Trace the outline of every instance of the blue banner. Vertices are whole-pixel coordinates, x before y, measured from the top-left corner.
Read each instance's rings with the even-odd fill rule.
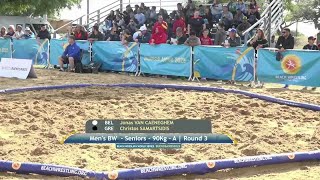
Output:
[[[247,81],[252,81],[254,78],[254,49],[251,47],[237,47],[231,48],[217,47],[199,46],[194,47],[194,76],[199,77],[210,78],[218,80],[224,80]]]
[[[65,49],[68,45],[68,41],[63,39],[52,39],[50,42],[50,64],[53,65],[57,65],[59,64],[58,61],[59,58],[63,53]],[[82,64],[89,64],[90,62],[90,52],[89,54],[90,43],[87,41],[76,41],[77,45],[79,46],[82,51]]]
[[[282,53],[283,57],[281,61],[276,61],[276,52],[271,51],[267,49],[259,49],[258,54],[258,66],[257,71],[258,79],[263,82],[276,83],[294,85],[320,87],[320,78],[319,74],[320,70],[320,51],[304,51],[288,50]]]
[[[140,49],[140,64],[142,73],[146,73],[164,75],[183,76],[188,78],[191,74],[191,48],[187,46],[181,45],[171,45],[165,44],[157,45],[141,44]]]
[[[13,39],[13,58],[20,59],[32,59],[34,65],[42,65],[44,66],[48,65],[49,51],[49,44],[48,40],[27,39]]]
[[[104,70],[120,71],[127,72],[137,72],[138,68],[138,49],[139,47],[137,43],[132,43],[128,45],[130,46],[125,46],[120,42],[111,42],[101,41],[97,41],[93,43],[92,51],[93,49],[93,60],[102,63],[102,65],[101,69]]]
[[[11,40],[9,39],[0,39],[0,60],[1,62],[1,58],[11,58],[12,53],[11,48]]]

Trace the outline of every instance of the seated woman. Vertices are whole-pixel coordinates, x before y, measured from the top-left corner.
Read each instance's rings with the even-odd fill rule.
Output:
[[[167,37],[168,37],[166,33],[163,29],[163,28],[156,27],[155,29],[155,33],[153,33],[151,38],[149,42],[149,44],[153,45],[158,44],[165,44],[167,41]]]
[[[257,29],[256,36],[246,45],[248,46],[252,46],[255,50],[256,54],[259,48],[265,48],[269,46],[268,43],[268,42],[265,37],[264,33],[261,29]]]

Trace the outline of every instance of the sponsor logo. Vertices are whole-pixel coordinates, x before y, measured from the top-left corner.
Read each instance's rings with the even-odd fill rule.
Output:
[[[292,160],[296,157],[295,156],[294,154],[290,154],[289,156],[288,154],[288,158]]]
[[[118,172],[114,171],[113,171],[109,173],[108,174],[108,178],[112,180],[114,180],[118,178]]]
[[[142,168],[141,170],[141,174],[147,173],[158,172],[168,171],[180,169],[186,169],[187,167],[187,165],[183,165],[185,164],[181,165],[176,165],[168,166],[158,167],[154,167]]]
[[[248,157],[239,159],[235,159],[234,162],[235,163],[251,162],[260,161],[272,160],[272,157],[263,156],[261,157]]]
[[[15,170],[19,170],[21,166],[21,163],[17,162],[13,162],[12,164],[12,168]]]
[[[295,55],[288,55],[284,57],[281,63],[282,70],[287,74],[298,74],[296,73],[300,72],[302,65],[301,66],[301,61],[299,57]]]
[[[208,162],[206,163],[209,168],[211,169],[215,167],[216,163],[214,162]]]
[[[67,168],[61,167],[47,166],[43,165],[45,166],[41,166],[41,170],[44,171],[54,172],[63,173],[78,175],[83,176],[87,176],[87,172],[82,170]]]

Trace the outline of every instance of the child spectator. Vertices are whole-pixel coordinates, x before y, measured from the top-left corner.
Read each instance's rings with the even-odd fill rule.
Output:
[[[203,33],[201,37],[200,36],[201,45],[213,45],[213,43],[212,39],[207,35],[209,35],[209,31],[210,30],[206,29],[202,31],[204,32]]]
[[[135,22],[134,23],[134,19],[130,19],[129,25],[128,23],[126,30],[127,28],[129,30],[131,34],[134,34],[136,32],[137,28],[137,26]]]
[[[8,33],[7,31],[6,37],[10,37],[9,38],[13,37],[15,33],[14,26],[12,25],[11,24],[8,28]]]
[[[275,35],[272,35],[271,38],[271,42],[269,43],[271,48],[275,48],[276,44],[275,37]]]
[[[242,23],[244,17],[245,17],[241,10],[239,9],[237,9],[237,13],[235,15],[233,19],[233,24],[235,27],[239,27],[237,26]]]
[[[93,26],[93,32],[90,34],[89,39],[92,41],[103,41],[105,37],[104,36],[99,30],[99,28],[98,24],[97,24]]]
[[[106,41],[120,41],[120,37],[117,33],[117,29],[116,28],[112,28],[110,34],[109,33],[106,37]]]
[[[308,44],[303,47],[303,49],[310,50],[319,50],[317,46],[316,44],[315,46],[315,42],[316,38],[312,36],[311,36],[309,37],[308,38]]]

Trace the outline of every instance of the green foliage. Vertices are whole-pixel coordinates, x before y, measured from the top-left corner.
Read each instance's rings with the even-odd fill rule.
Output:
[[[81,1],[82,0],[1,0],[0,13],[2,15],[8,15],[27,16],[32,15],[36,16],[40,15],[41,16],[45,14],[50,15],[48,16],[55,14],[60,10],[64,8],[70,8],[74,5],[79,5]]]

